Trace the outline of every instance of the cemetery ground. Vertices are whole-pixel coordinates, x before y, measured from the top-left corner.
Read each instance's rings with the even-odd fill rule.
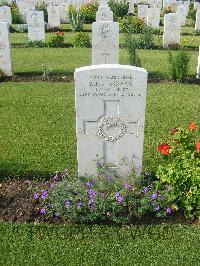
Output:
[[[54,224],[40,223],[45,220],[38,214],[38,206],[33,197],[34,185],[46,182],[56,171],[63,171],[66,167],[71,177],[77,170],[76,160],[75,107],[73,75],[75,68],[91,64],[91,48],[71,48],[71,32],[65,27],[66,42],[64,48],[23,48],[28,41],[26,33],[13,33],[11,37],[13,47],[12,52],[15,77],[0,84],[1,131],[0,136],[0,222],[0,251],[1,255],[0,264],[5,265],[52,265],[56,264],[67,265],[150,265],[175,265],[179,264],[190,265],[199,265],[199,242],[200,238],[199,221],[185,221],[180,217],[172,217],[168,220],[155,220],[147,219],[142,223],[137,221],[135,225],[80,225],[68,224],[62,225],[56,220]],[[181,38],[186,40],[190,49],[191,61],[188,83],[182,84],[172,82],[169,77],[167,62],[167,51],[162,49],[148,50],[138,50],[142,65],[149,73],[144,151],[144,164],[152,170],[157,162],[157,145],[167,138],[171,129],[179,125],[187,126],[191,121],[199,122],[200,90],[200,83],[194,79],[196,70],[199,41],[199,36],[191,36],[191,31],[189,27]],[[120,49],[120,64],[128,64],[128,59],[125,49]],[[154,36],[159,47],[162,36]],[[119,41],[123,43],[123,34]],[[89,25],[86,30],[90,31]],[[44,75],[46,69],[48,73]]]

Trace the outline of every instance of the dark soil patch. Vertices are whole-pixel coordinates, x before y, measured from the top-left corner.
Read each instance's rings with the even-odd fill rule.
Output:
[[[0,183],[0,222],[16,222],[20,223],[25,222],[31,222],[38,223],[43,222],[57,224],[65,223],[69,223],[68,221],[64,221],[56,217],[52,218],[44,218],[39,212],[41,207],[38,201],[33,198],[34,192],[34,188],[39,187],[44,187],[45,180],[41,181],[31,180],[21,180],[10,180],[4,181]],[[152,224],[175,224],[179,223],[196,225],[198,226],[200,225],[200,221],[191,221],[187,220],[180,215],[175,215],[177,216],[172,216],[167,219],[160,219],[148,216],[144,217],[140,220],[133,221],[133,224],[141,224],[145,225]],[[110,222],[105,224],[111,224]]]
[[[58,76],[54,76],[44,77],[40,75],[41,76],[27,75],[16,75],[12,77],[7,77],[3,79],[3,82],[9,82],[7,81],[18,82],[44,82],[42,81],[51,82],[66,82],[68,83],[74,81],[74,79],[73,75],[69,75],[65,76],[66,75]]]

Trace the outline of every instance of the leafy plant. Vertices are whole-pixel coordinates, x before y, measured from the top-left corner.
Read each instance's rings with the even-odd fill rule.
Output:
[[[116,173],[105,170],[98,162],[99,168],[97,176],[90,176],[75,178],[71,179],[67,178],[67,173],[65,172],[59,175],[58,173],[54,176],[51,182],[43,190],[37,191],[34,195],[35,200],[40,199],[42,203],[40,213],[50,215],[54,217],[58,216],[63,219],[78,222],[91,222],[112,221],[118,223],[125,223],[130,221],[132,216],[137,215],[137,201],[139,190],[137,190],[136,180],[133,178],[122,178],[117,176]]]
[[[139,66],[137,67],[141,66],[141,61],[138,55],[137,50],[138,46],[138,42],[136,38],[133,34],[128,34],[128,32],[125,36],[125,49],[127,50],[129,59],[129,64],[135,66]]]
[[[74,34],[73,38],[72,43],[74,47],[81,47],[81,48],[85,47],[89,47],[91,46],[90,42],[90,38],[88,33],[80,32],[78,32]]]
[[[141,33],[145,31],[146,26],[145,22],[141,19],[137,17],[133,16],[126,16],[124,17],[119,19],[119,21],[120,31],[124,33],[128,32],[129,33]]]
[[[172,187],[171,193],[171,197],[175,200],[180,208],[188,218],[194,215],[200,216],[200,133],[197,124],[193,122],[191,122],[188,127],[188,129],[181,127],[174,128],[171,133],[172,133],[172,138],[170,144],[167,143],[163,143],[158,146],[158,151],[161,155],[161,162],[158,167],[156,174],[157,179],[158,177],[157,186],[157,190],[161,186],[166,185]]]
[[[83,31],[83,25],[84,19],[82,14],[80,10],[78,10],[72,5],[70,5],[69,8],[69,18],[72,29],[72,30],[76,32]]]
[[[200,36],[200,30],[195,30],[194,35],[196,36]]]
[[[127,15],[128,13],[129,6],[128,2],[127,2],[124,0],[118,1],[120,2],[115,2],[114,0],[110,0],[109,3],[109,5],[113,13],[114,19],[116,21],[120,18],[121,18]]]
[[[143,49],[149,49],[153,48],[154,44],[153,39],[153,30],[152,28],[148,26],[148,28],[147,26],[143,32],[143,34],[141,34],[138,40],[138,48]]]
[[[29,41],[27,45],[27,47],[40,48],[47,46],[46,45],[44,41]]]
[[[98,9],[98,3],[96,2],[91,2],[89,3],[88,3],[81,5],[80,10],[80,12],[82,16],[84,19],[84,23],[89,23],[87,24],[95,22],[96,18],[96,13]]]
[[[14,25],[10,25],[9,28],[10,32],[23,33],[28,32],[28,25],[26,24],[18,24]]]
[[[23,24],[24,22],[23,18],[19,11],[19,9],[15,1],[12,1],[11,8],[12,20],[12,24]]]
[[[50,37],[50,39],[47,44],[49,47],[61,47],[63,45],[64,41],[64,32],[56,32],[55,34]]]
[[[4,76],[4,74],[2,70],[0,68],[0,81],[2,81]]]
[[[42,69],[43,75],[42,73],[43,80],[49,80],[50,74],[52,70],[52,68],[53,67],[49,66],[42,64]]]
[[[168,53],[168,59],[169,69],[169,73],[171,77],[174,81],[185,82],[186,79],[188,75],[189,71],[190,56],[187,51],[186,51],[182,49],[173,54],[170,50]]]

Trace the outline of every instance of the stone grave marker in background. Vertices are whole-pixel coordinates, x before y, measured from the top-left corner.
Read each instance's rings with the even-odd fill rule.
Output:
[[[129,8],[128,13],[130,14],[134,14],[134,8],[135,0],[130,0],[129,3]]]
[[[148,5],[138,5],[138,16],[139,18],[144,20],[146,24],[147,22],[147,15]]]
[[[3,6],[1,7],[0,8],[0,22],[8,22],[10,26],[12,23],[11,8],[7,6]]]
[[[164,19],[164,25],[163,42],[163,47],[166,48],[170,45],[173,45],[180,44],[180,35],[181,29],[180,22],[178,16],[174,13],[167,13],[169,14],[165,14]]]
[[[45,41],[45,30],[44,15],[43,11],[30,11],[27,17],[28,29],[28,37],[30,41]]]
[[[153,28],[159,28],[160,20],[160,9],[158,8],[148,8],[147,13],[147,25],[152,27]]]
[[[5,76],[12,76],[12,65],[11,54],[10,41],[9,24],[6,22],[0,22],[0,70],[2,70]]]
[[[197,76],[196,76],[199,80],[200,78],[200,45],[199,48],[199,54],[198,58],[197,71]]]
[[[50,6],[47,8],[48,14],[48,24],[50,28],[59,28],[60,26],[60,7],[58,6]]]
[[[113,18],[113,15],[109,8],[107,4],[101,4],[100,2],[100,6],[98,12],[97,18],[98,22],[94,22],[92,25],[92,63],[93,65],[102,64],[118,64],[119,62],[119,23],[111,21],[109,20]]]
[[[196,13],[196,19],[195,26],[195,30],[196,30],[200,31],[200,11],[199,9]]]
[[[59,5],[60,11],[60,20],[62,24],[70,23],[69,22],[68,9],[68,5],[65,3],[63,3]]]
[[[185,6],[183,5],[179,5],[181,6],[177,6],[177,10],[176,13],[180,20],[181,26],[185,26],[186,24],[186,15],[187,17],[186,12],[187,12]]]
[[[137,174],[140,174],[141,170],[143,151],[144,130],[146,101],[147,79],[147,73],[145,69],[130,66],[110,64],[111,65],[98,65],[79,68],[75,72],[76,100],[76,123],[77,145],[78,170],[80,175],[95,175],[97,170],[96,168],[95,159],[103,160],[103,164],[108,167],[116,170],[122,176],[128,175],[131,165],[134,164]]]

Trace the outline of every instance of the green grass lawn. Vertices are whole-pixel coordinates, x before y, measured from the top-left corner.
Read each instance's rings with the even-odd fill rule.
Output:
[[[0,147],[0,174],[1,178],[14,177],[48,176],[57,170],[61,171],[66,167],[71,171],[76,170],[76,149],[75,126],[74,87],[74,83],[47,83],[43,82],[31,83],[14,83],[4,83],[0,85],[0,108],[1,114]],[[148,84],[148,91],[145,135],[145,156],[147,163],[153,167],[155,162],[151,155],[156,155],[156,147],[159,142],[166,140],[166,136],[171,129],[179,124],[187,125],[191,121],[199,122],[200,118],[199,108],[200,104],[200,92],[199,85],[188,85],[172,83],[170,84]]]
[[[83,66],[91,64],[91,56],[92,50],[88,48],[26,48],[12,48],[13,55],[13,59],[14,73],[18,75],[25,75],[29,74],[36,75],[42,75],[44,66],[51,66],[52,70],[51,74],[57,74],[66,75],[70,74],[73,75],[74,71],[77,67]],[[169,78],[168,69],[168,62],[167,60],[168,56],[167,51],[159,50],[139,50],[139,56],[141,60],[142,67],[146,68],[149,73],[149,76],[153,77],[164,78]],[[198,56],[198,51],[187,52],[191,55],[190,69],[189,74],[194,76],[196,73],[197,60]],[[127,53],[125,49],[120,49],[120,64],[129,64],[128,57]]]
[[[198,227],[177,225],[165,226],[126,226],[122,227],[114,226],[92,226],[80,225],[72,226],[59,225],[59,226],[23,224],[3,224],[0,224],[0,264],[5,266],[46,265],[103,265],[185,265],[198,265],[199,255],[200,231]]]

